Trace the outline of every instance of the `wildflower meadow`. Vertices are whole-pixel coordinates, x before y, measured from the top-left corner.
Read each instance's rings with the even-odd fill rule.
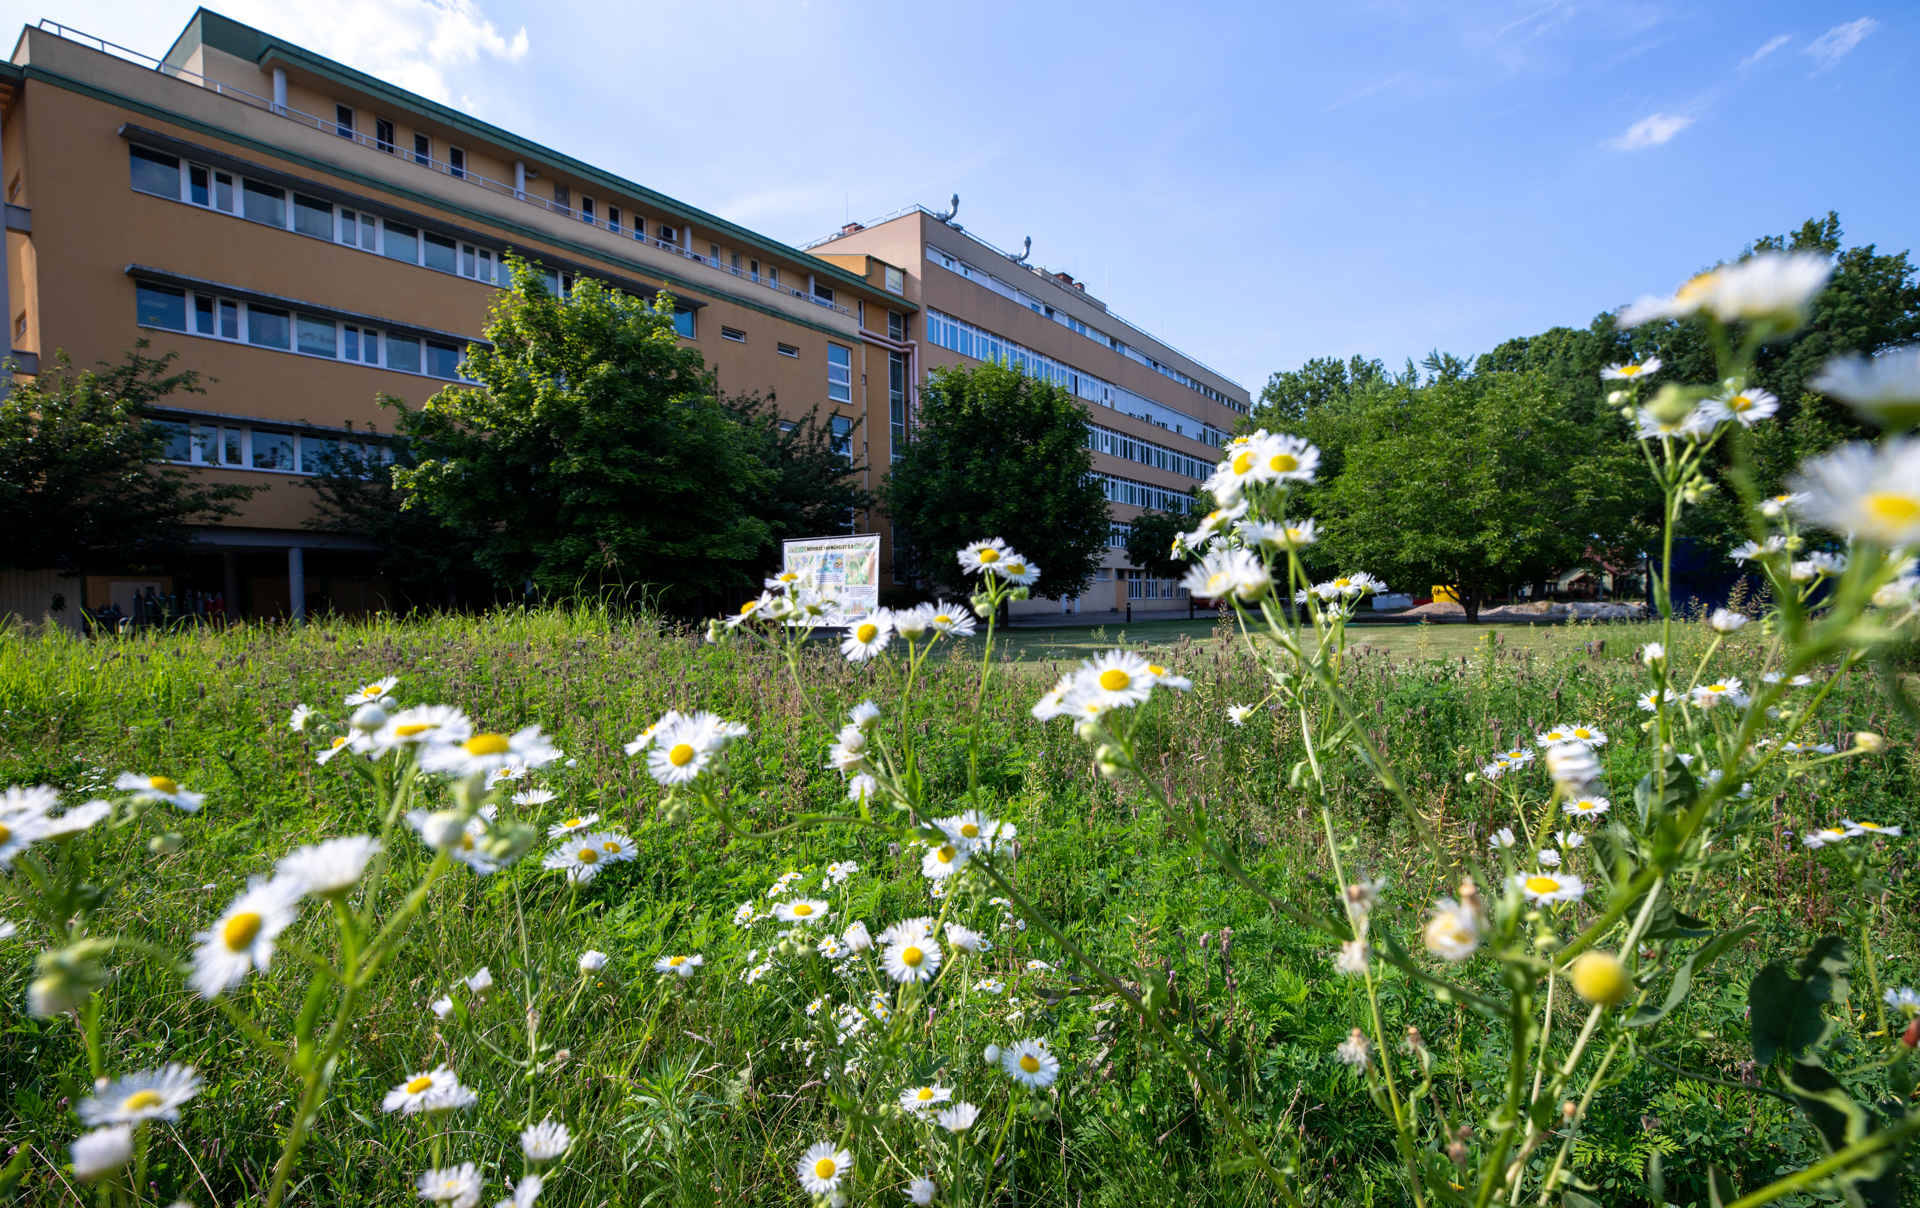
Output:
[[[1667,594],[1675,537],[1721,454],[1744,492],[1744,437],[1778,402],[1745,382],[1760,346],[1799,324],[1826,262],[1772,253],[1716,270],[1622,317],[1697,319],[1715,335],[1719,380],[1641,397],[1646,363],[1607,370],[1664,500],[1651,621],[1593,628],[1551,655],[1484,640],[1468,654],[1385,656],[1356,642],[1363,602],[1388,587],[1359,566],[1317,582],[1302,562],[1316,525],[1288,508],[1320,454],[1297,436],[1255,430],[1230,441],[1207,488],[1217,508],[1180,540],[1191,592],[1229,605],[1212,633],[1155,645],[1127,642],[1068,665],[1010,655],[994,619],[1041,571],[991,532],[954,552],[975,593],[820,628],[836,602],[814,583],[782,575],[735,614],[698,626],[586,606],[95,641],[15,631],[0,639],[0,958],[5,1192],[41,1204],[911,1204],[1913,1205],[1920,969],[1911,831],[1919,823],[1913,675],[1920,530],[1920,356],[1831,363],[1819,386],[1876,419],[1885,436],[1808,459],[1783,496],[1743,498],[1739,555],[1763,588],[1703,615],[1676,615]]]

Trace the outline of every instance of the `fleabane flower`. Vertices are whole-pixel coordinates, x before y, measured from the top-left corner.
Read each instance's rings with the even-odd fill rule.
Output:
[[[79,1104],[75,1109],[83,1123],[92,1126],[115,1124],[137,1124],[156,1119],[178,1121],[180,1106],[193,1098],[201,1088],[201,1080],[190,1066],[170,1064],[161,1068],[128,1075],[113,1081]]]
[[[1883,995],[1883,999],[1887,1004],[1908,1017],[1920,1015],[1920,993],[1910,987],[1888,988]]]
[[[1809,831],[1802,836],[1802,844],[1812,850],[1818,850],[1826,846],[1843,842],[1852,836],[1849,831],[1841,827],[1820,827]]]
[[[1097,701],[1106,709],[1128,707],[1145,702],[1149,697],[1156,678],[1147,660],[1129,650],[1114,650],[1105,652],[1083,664],[1075,677],[1077,688],[1086,698]]]
[[[661,785],[671,787],[692,783],[704,773],[716,754],[719,746],[712,726],[696,717],[682,716],[662,725],[647,749],[649,774]]]
[[[1016,552],[1009,551],[997,566],[988,568],[988,572],[997,576],[1017,586],[1029,586],[1036,583],[1041,573],[1041,567]]]
[[[1073,673],[1068,673],[1057,680],[1031,708],[1030,713],[1036,720],[1044,722],[1072,713],[1068,700],[1077,684]]]
[[[543,737],[539,725],[530,725],[508,735],[493,733],[474,734],[460,743],[432,743],[422,749],[418,765],[425,771],[443,773],[459,778],[505,770],[539,768],[560,757],[561,752]]]
[[[1851,354],[1829,360],[1818,374],[1807,382],[1808,387],[1846,402],[1860,414],[1883,427],[1899,430],[1920,422],[1920,345],[1910,345],[1867,358]]]
[[[84,832],[111,815],[113,807],[109,801],[94,800],[71,808],[56,816],[47,816],[39,822],[37,838],[52,841],[64,841]],[[0,828],[6,827],[5,817],[0,814]],[[5,860],[0,858],[0,868],[5,867]],[[4,844],[5,838],[0,836],[0,845]]]
[[[1899,826],[1889,826],[1844,819],[1840,823],[1852,837],[1869,836],[1877,836],[1889,838],[1901,837],[1903,829]]]
[[[691,978],[694,972],[705,963],[701,954],[676,954],[663,956],[655,961],[653,965],[655,971],[664,974],[671,974],[684,980]]]
[[[1013,824],[992,819],[975,810],[970,810],[958,815],[936,820],[935,824],[955,843],[970,850],[990,850],[1013,839],[1019,833]]]
[[[1711,435],[1713,426],[1704,419],[1702,411],[1697,408],[1678,418],[1662,418],[1645,406],[1636,411],[1636,437],[1643,440],[1674,439],[1703,440]]]
[[[956,554],[959,563],[965,573],[978,573],[998,566],[1011,551],[1001,538],[996,537],[981,541],[972,542]]]
[[[588,884],[602,872],[624,858],[625,845],[612,837],[612,833],[587,832],[570,836],[557,845],[541,862],[544,868],[563,872],[569,882],[576,884]],[[615,851],[611,854],[605,849],[608,841],[615,842]]]
[[[342,897],[351,891],[359,881],[372,857],[381,850],[380,842],[370,836],[361,835],[326,840],[319,844],[297,849],[281,859],[276,866],[281,876],[300,886],[303,892],[325,899]]]
[[[1576,794],[1600,777],[1601,768],[1590,747],[1582,742],[1566,742],[1548,748],[1544,760],[1549,776],[1557,784]]]
[[[1011,1078],[1023,1085],[1035,1089],[1043,1089],[1053,1084],[1059,1073],[1059,1060],[1040,1039],[1025,1039],[1003,1050],[1001,1057],[1002,1070]]]
[[[1632,327],[1660,319],[1678,319],[1705,312],[1726,323],[1741,320],[1766,320],[1782,330],[1799,326],[1813,297],[1823,288],[1834,267],[1828,257],[1815,253],[1764,253],[1697,275],[1666,299],[1645,298],[1621,311],[1620,323]]]
[[[916,1113],[937,1108],[939,1104],[946,1102],[951,1099],[952,1089],[932,1084],[908,1087],[900,1092],[898,1099],[900,1106],[905,1110]]]
[[[605,953],[590,948],[581,954],[577,962],[577,967],[582,974],[589,974],[596,973],[603,969],[607,963],[609,958]]]
[[[852,1157],[848,1151],[837,1148],[831,1141],[821,1141],[808,1148],[796,1165],[796,1174],[804,1191],[814,1196],[831,1196],[838,1192],[843,1178],[852,1167]]]
[[[1424,931],[1425,944],[1429,951],[1449,961],[1464,960],[1476,950],[1480,941],[1479,923],[1472,911],[1454,899],[1445,897],[1436,903],[1434,913]]]
[[[1773,416],[1778,411],[1779,399],[1770,392],[1755,388],[1744,388],[1705,400],[1700,407],[1700,413],[1704,422],[1716,424],[1735,420],[1746,428]]]
[[[1659,370],[1663,363],[1659,357],[1650,357],[1646,361],[1637,363],[1624,363],[1606,367],[1601,372],[1601,379],[1608,380],[1635,381],[1651,375]]]
[[[215,998],[226,989],[241,982],[254,970],[267,971],[274,954],[278,937],[296,918],[295,904],[304,887],[288,878],[283,877],[254,883],[231,903],[210,929],[195,935],[194,972],[189,981],[204,998]]]
[[[446,1204],[453,1208],[476,1208],[483,1185],[481,1177],[474,1163],[468,1162],[455,1167],[430,1169],[416,1177],[416,1188],[419,1198],[438,1204]]]
[[[1246,705],[1232,705],[1226,710],[1229,722],[1236,727],[1243,727],[1246,721],[1255,711],[1255,707]]]
[[[465,713],[455,707],[440,705],[422,705],[404,709],[390,717],[385,724],[372,733],[370,749],[380,752],[406,747],[423,747],[434,744],[460,744],[472,737],[472,723]]]
[[[530,1161],[543,1162],[553,1161],[563,1156],[571,1146],[572,1136],[566,1125],[549,1118],[521,1132],[520,1140],[524,1156]]]
[[[388,1092],[383,1099],[382,1110],[387,1113],[416,1114],[430,1109],[430,1103],[436,1095],[445,1096],[461,1085],[457,1075],[443,1064],[431,1070],[414,1075]]]
[[[948,922],[945,926],[945,936],[948,946],[970,953],[979,953],[991,948],[990,942],[979,932],[955,923]]]
[[[954,841],[930,848],[923,857],[921,867],[922,875],[934,880],[941,880],[952,875],[965,866],[969,858],[969,850]]]
[[[852,624],[841,644],[841,653],[850,661],[858,663],[867,661],[881,653],[892,638],[891,619],[883,610]]]
[[[1579,795],[1565,802],[1562,807],[1563,813],[1572,817],[1581,817],[1596,816],[1607,812],[1610,807],[1609,799],[1600,796]]]
[[[1193,531],[1180,534],[1178,540],[1183,545],[1189,548],[1200,548],[1216,534],[1223,531],[1246,515],[1250,503],[1243,499],[1230,505],[1219,508],[1207,514]]]
[[[290,714],[288,722],[289,729],[294,732],[304,732],[308,726],[315,713],[311,706],[302,703],[296,705]]]
[[[0,869],[7,869],[14,858],[40,839],[47,829],[49,811],[60,802],[58,792],[49,785],[29,787],[8,787],[0,797]]]
[[[131,1128],[126,1125],[115,1125],[92,1130],[75,1139],[70,1147],[74,1176],[82,1182],[88,1182],[125,1167],[132,1158],[133,1145]]]
[[[394,703],[390,693],[399,681],[396,676],[388,676],[364,685],[344,696],[343,700],[344,706],[353,707],[370,704],[385,708]]]
[[[1730,704],[1736,707],[1745,707],[1751,699],[1743,690],[1742,681],[1734,676],[1724,679],[1697,686],[1690,691],[1690,695],[1697,708],[1712,708],[1722,704]]]
[[[596,812],[583,815],[576,815],[563,820],[549,828],[547,834],[549,838],[562,838],[573,833],[588,831],[601,817]]]
[[[1242,539],[1249,544],[1255,544],[1274,550],[1299,549],[1315,544],[1319,538],[1315,519],[1308,518],[1303,520],[1282,522],[1254,521],[1241,524],[1239,530]]]
[[[636,756],[653,745],[654,741],[662,730],[685,718],[678,710],[670,709],[657,721],[640,732],[633,741],[623,745],[624,752],[629,756]]]
[[[971,1103],[962,1101],[956,1104],[951,1108],[939,1111],[936,1115],[936,1121],[940,1127],[957,1134],[966,1132],[974,1126],[979,1114],[979,1108]]]
[[[1271,577],[1261,560],[1251,552],[1244,549],[1210,551],[1182,580],[1190,595],[1217,600],[1233,597],[1245,603],[1256,600],[1271,588]]]
[[[930,605],[921,605],[910,608],[892,610],[889,614],[894,635],[905,641],[917,643],[925,638],[931,627],[932,611]]]
[[[1708,626],[1717,633],[1728,634],[1735,632],[1749,623],[1750,618],[1744,614],[1724,608],[1717,608],[1708,619]]]
[[[932,1178],[920,1177],[909,1181],[907,1188],[908,1201],[916,1205],[931,1205],[938,1192],[938,1186]]]
[[[116,789],[131,792],[133,800],[139,802],[160,802],[169,804],[187,813],[198,812],[206,795],[188,791],[170,777],[127,772],[120,775],[115,782]]]
[[[1516,845],[1516,837],[1511,828],[1503,827],[1495,831],[1490,837],[1490,846],[1496,850],[1511,849]]]
[[[1643,711],[1654,712],[1663,704],[1672,704],[1680,698],[1671,690],[1652,689],[1639,694],[1636,698],[1636,706]]]
[[[827,902],[805,898],[791,901],[781,902],[774,910],[774,916],[781,921],[806,924],[810,925],[825,921],[830,915]]]
[[[1581,878],[1574,874],[1541,869],[1515,874],[1510,883],[1529,900],[1537,904],[1549,904],[1580,901],[1585,891]]]
[[[891,979],[900,983],[923,983],[931,980],[937,972],[942,960],[942,951],[929,934],[922,932],[908,932],[889,943],[882,953],[882,968]]]
[[[956,637],[972,636],[976,631],[976,622],[973,613],[964,605],[951,603],[943,599],[931,606],[929,625],[937,632]]]
[[[1905,437],[1886,440],[1877,447],[1855,441],[1804,463],[1789,485],[1808,496],[1798,510],[1811,522],[1834,532],[1861,538],[1888,548],[1920,546],[1920,440]]]

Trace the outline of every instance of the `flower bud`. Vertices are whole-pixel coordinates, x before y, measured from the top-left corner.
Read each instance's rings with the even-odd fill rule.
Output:
[[[105,984],[109,975],[99,962],[111,948],[110,940],[86,939],[62,949],[43,952],[36,961],[42,975],[28,987],[28,1008],[31,1015],[49,1017],[78,1009],[96,989]]]
[[[1662,424],[1675,424],[1687,418],[1695,408],[1695,402],[1687,396],[1686,392],[1674,384],[1663,385],[1647,408],[1650,415]]]
[[[983,1055],[984,1061],[990,1065],[998,1065],[1001,1057],[1000,1047],[996,1044],[988,1044],[985,1049]]]
[[[420,829],[422,839],[431,847],[442,850],[449,848],[458,843],[465,829],[466,819],[461,812],[453,810],[440,810],[429,815],[424,821]]]
[[[1618,406],[1622,405],[1627,399],[1627,395],[1625,391],[1621,390],[1612,390],[1607,396],[1606,400],[1609,405]]]
[[[1077,723],[1076,734],[1083,742],[1093,742],[1099,738],[1100,731],[1098,724],[1090,720],[1085,720]]]
[[[1884,737],[1875,732],[1855,732],[1854,739],[1854,750],[1866,754],[1879,754],[1886,750],[1888,743]]]
[[[172,854],[180,849],[184,842],[184,837],[176,832],[169,832],[164,834],[155,836],[149,840],[149,849],[155,856],[163,856]]]
[[[352,716],[351,723],[354,728],[366,732],[376,731],[387,724],[389,714],[377,704],[368,704],[359,708]]]
[[[1633,991],[1633,982],[1623,963],[1614,954],[1595,950],[1587,952],[1575,960],[1571,972],[1572,985],[1576,992],[1587,1001],[1604,1006],[1616,1005],[1625,1000]]]

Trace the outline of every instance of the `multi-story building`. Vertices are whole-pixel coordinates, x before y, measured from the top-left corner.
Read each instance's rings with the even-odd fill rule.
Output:
[[[855,225],[810,250],[796,249],[203,8],[158,60],[48,22],[25,29],[0,78],[0,189],[4,190],[8,255],[0,299],[18,371],[35,374],[63,353],[78,367],[117,361],[142,338],[202,375],[206,391],[165,400],[169,459],[210,480],[265,487],[235,516],[199,534],[208,554],[176,577],[88,576],[83,601],[91,609],[142,591],[221,593],[228,615],[299,616],[312,606],[351,612],[394,605],[393,586],[371,574],[372,539],[314,528],[313,471],[345,443],[379,457],[393,429],[383,394],[417,405],[460,379],[461,353],[482,336],[510,252],[534,264],[559,291],[589,277],[641,297],[673,296],[682,343],[701,352],[723,391],[773,393],[790,416],[817,407],[874,485],[911,429],[916,382],[933,366],[1003,359],[1066,386],[1093,411],[1097,466],[1114,506],[1114,547],[1096,587],[1078,602],[1030,602],[1027,610],[1183,605],[1172,583],[1141,579],[1118,549],[1125,523],[1144,506],[1168,506],[1207,474],[1220,440],[1249,405],[1246,390],[1120,320],[1064,274],[1041,273],[920,208],[865,228]],[[0,610],[38,615],[46,604],[4,598]],[[854,531],[886,531],[884,516],[861,515]]]
[[[916,207],[871,224],[850,224],[834,235],[806,246],[817,256],[882,287],[899,286],[915,311],[898,311],[888,337],[906,348],[874,350],[886,363],[886,418],[886,456],[893,456],[910,434],[913,383],[933,367],[999,361],[1060,385],[1086,404],[1092,421],[1094,461],[1112,510],[1110,547],[1091,589],[1076,599],[1026,602],[1017,608],[1023,613],[1187,608],[1184,589],[1132,567],[1122,549],[1128,522],[1146,508],[1184,509],[1190,492],[1213,471],[1222,444],[1251,405],[1247,389],[1118,317],[1067,273],[1045,271],[966,232],[952,217]],[[879,431],[869,434],[869,450],[882,449]]]
[[[350,611],[390,604],[391,586],[368,578],[370,540],[308,528],[316,497],[302,482],[343,441],[380,450],[394,419],[376,400],[392,394],[415,406],[459,378],[462,351],[482,336],[509,251],[537,264],[555,289],[591,277],[644,298],[666,290],[675,299],[682,343],[700,350],[724,392],[773,392],[788,415],[817,407],[860,460],[859,433],[886,433],[884,393],[868,424],[869,380],[883,393],[888,353],[904,346],[882,334],[918,323],[899,272],[870,279],[202,8],[160,60],[45,23],[25,30],[1,75],[0,170],[9,232],[4,312],[18,368],[36,373],[63,352],[79,367],[118,360],[142,337],[204,376],[205,392],[167,399],[171,459],[210,479],[265,487],[234,517],[200,535],[210,552],[195,573],[167,579],[92,576],[84,589],[88,608],[140,590],[221,592],[231,615],[299,615],[309,603]],[[885,446],[863,458],[884,472]]]

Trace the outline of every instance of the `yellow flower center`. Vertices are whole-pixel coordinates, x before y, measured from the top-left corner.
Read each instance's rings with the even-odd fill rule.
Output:
[[[580,827],[585,825],[584,820],[577,816],[564,821],[562,825],[567,828],[571,829]]]
[[[669,762],[676,767],[684,767],[694,759],[696,754],[695,749],[690,744],[681,743],[675,745],[668,753]]]
[[[856,627],[854,634],[856,641],[862,644],[872,643],[879,633],[878,627],[871,623],[864,623]]]
[[[924,962],[925,954],[918,946],[909,946],[902,951],[900,955],[901,962],[909,968],[917,968]]]
[[[1285,473],[1297,470],[1300,464],[1297,458],[1290,454],[1281,453],[1273,456],[1269,461],[1270,469],[1277,473]]]
[[[1343,577],[1334,579],[1334,586],[1344,588],[1351,585],[1351,580]]]
[[[934,1093],[931,1088],[925,1087],[921,1087],[917,1093],[917,1099],[921,1102],[926,1102],[931,1101],[934,1097]]]
[[[1910,524],[1920,519],[1920,500],[1913,495],[1886,491],[1868,492],[1862,499],[1866,511],[1873,518],[1895,524]]]
[[[1227,572],[1217,572],[1207,580],[1207,590],[1206,594],[1210,597],[1217,597],[1223,594],[1225,590],[1231,586],[1232,578]]]
[[[676,955],[669,959],[669,966],[678,967],[685,963],[687,957]]]
[[[963,824],[960,828],[963,837],[974,838],[979,835],[980,829],[977,824],[969,822]]]
[[[817,1179],[826,1180],[835,1177],[838,1169],[837,1162],[831,1158],[821,1158],[814,1164],[814,1172]]]
[[[333,750],[345,745],[348,741],[347,737],[341,736],[333,739],[330,745]]]
[[[150,786],[156,791],[167,794],[176,794],[180,790],[177,782],[170,778],[162,776],[152,776],[150,780]]]
[[[997,562],[1000,558],[1000,554],[997,550],[990,548],[979,550],[977,557],[981,563],[986,564]]]
[[[739,611],[743,615],[751,613],[758,607],[760,602],[757,598],[749,601],[742,605]]]
[[[1237,475],[1244,475],[1251,471],[1257,460],[1254,454],[1249,451],[1242,451],[1231,462],[1233,472]]]
[[[1125,670],[1114,668],[1103,672],[1099,678],[1099,682],[1102,688],[1109,691],[1119,691],[1128,687],[1131,682],[1131,677]]]
[[[499,734],[480,734],[472,737],[462,746],[470,754],[478,756],[503,754],[510,750],[510,744],[507,737]]]
[[[1005,568],[1007,574],[1014,576],[1022,575],[1026,573],[1026,569],[1025,564],[1017,561],[1008,563]]]
[[[797,917],[805,917],[810,916],[813,912],[813,907],[808,903],[802,902],[795,905],[792,912]]]
[[[1527,877],[1525,884],[1527,889],[1533,893],[1542,894],[1552,893],[1560,889],[1560,884],[1555,878],[1539,875]]]
[[[12,833],[10,829],[3,824],[0,824],[0,844],[3,844],[9,840]]]
[[[434,728],[427,724],[414,723],[395,727],[395,734],[400,737],[412,737]]]
[[[222,942],[231,951],[242,951],[250,946],[262,928],[264,920],[258,912],[247,911],[236,914],[227,921],[222,932]]]
[[[951,845],[944,845],[936,851],[936,858],[942,863],[952,863],[957,855],[957,849]]]
[[[1697,299],[1711,288],[1718,276],[1717,271],[1710,271],[1693,277],[1675,293],[1676,301],[1692,301]]]
[[[778,576],[779,581],[789,583],[796,581],[799,576],[793,572],[785,572]]]
[[[147,1110],[161,1105],[165,1102],[161,1095],[150,1089],[146,1089],[137,1092],[125,1099],[122,1104],[122,1111],[138,1111]]]
[[[1753,407],[1753,400],[1745,394],[1738,394],[1727,400],[1727,407],[1733,412],[1743,412]]]
[[[458,846],[461,850],[468,851],[472,851],[475,845],[472,834],[468,832],[463,831],[458,842]]]
[[[1578,728],[1573,731],[1574,736],[1583,740],[1590,737],[1592,732],[1583,728]]]
[[[1150,673],[1155,676],[1163,676],[1167,674],[1167,669],[1161,665],[1149,664],[1148,669]]]
[[[590,847],[582,847],[577,854],[577,858],[580,863],[590,865],[598,862],[600,855],[596,850]]]
[[[1041,1064],[1037,1058],[1031,1054],[1023,1054],[1018,1063],[1021,1069],[1030,1075],[1038,1072]]]
[[[602,850],[611,855],[619,853],[622,849],[622,845],[617,840],[607,840],[602,845]]]
[[[933,619],[934,624],[950,624],[953,618],[947,614],[938,614]]]
[[[423,1074],[409,1081],[404,1088],[406,1093],[412,1095],[419,1095],[432,1087],[433,1081],[431,1077]]]

